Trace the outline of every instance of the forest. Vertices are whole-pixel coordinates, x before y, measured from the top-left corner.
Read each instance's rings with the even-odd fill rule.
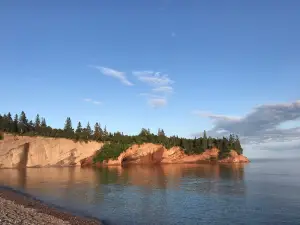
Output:
[[[24,111],[22,111],[19,115],[17,114],[12,117],[11,113],[0,115],[0,141],[3,137],[2,132],[12,133],[16,135],[33,136],[40,136],[58,138],[67,138],[76,141],[91,141],[106,142],[106,143],[97,157],[97,161],[102,161],[108,158],[115,158],[123,151],[133,144],[151,143],[158,144],[163,144],[166,148],[170,148],[174,146],[179,146],[184,150],[186,154],[199,154],[210,148],[217,147],[220,151],[220,158],[226,157],[232,149],[236,150],[238,154],[242,154],[243,150],[240,143],[239,137],[230,133],[229,137],[216,138],[208,137],[205,130],[202,137],[186,138],[175,136],[166,136],[163,129],[158,129],[157,133],[153,133],[148,129],[142,128],[138,135],[126,135],[121,132],[109,132],[105,125],[103,129],[98,121],[92,128],[89,122],[84,127],[80,121],[74,129],[70,117],[67,117],[63,129],[57,128],[53,128],[46,123],[46,119],[37,114],[34,121],[28,119]]]

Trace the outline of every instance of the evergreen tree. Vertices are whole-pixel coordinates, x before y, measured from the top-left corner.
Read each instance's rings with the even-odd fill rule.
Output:
[[[70,116],[69,118],[68,116],[65,122],[64,131],[69,132],[73,132],[72,124]]]
[[[240,141],[238,136],[236,134],[234,146],[234,150],[239,154],[242,154],[243,153],[243,149],[242,149]]]
[[[7,115],[7,119],[9,123],[10,122],[11,124],[12,120],[12,117],[10,111]]]
[[[67,138],[73,138],[74,136],[74,131],[72,127],[72,124],[70,116],[69,118],[68,116],[65,122],[64,131],[64,136]]]
[[[205,151],[208,147],[208,142],[206,132],[204,129],[203,136],[202,147]]]
[[[4,114],[2,118],[2,126],[1,124],[3,131],[9,132],[13,132],[13,122],[12,117],[10,112],[6,115]]]
[[[139,136],[147,136],[151,134],[149,129],[142,128],[140,134],[139,132]]]
[[[79,120],[76,131],[74,131],[78,134],[80,134],[82,131],[82,126],[80,121]]]
[[[158,134],[156,135],[161,136],[165,136],[165,133],[163,129],[158,129]]]
[[[18,133],[19,131],[19,124],[18,115],[16,114],[14,118],[12,130],[13,133]]]
[[[22,111],[20,115],[19,121],[24,124],[27,124],[28,122],[26,115],[24,111]]]
[[[35,125],[31,119],[28,123],[28,127],[29,131],[31,131],[35,130]]]
[[[47,128],[47,124],[45,118],[42,118],[41,125],[41,127],[45,128],[46,126]]]
[[[35,129],[39,129],[41,125],[41,122],[39,114],[37,114],[35,120]]]
[[[99,141],[101,140],[102,134],[103,130],[102,132],[101,127],[99,123],[97,122],[94,126],[94,140]]]
[[[208,148],[215,146],[220,150],[220,158],[227,157],[229,154],[231,149],[236,150],[239,155],[243,152],[238,136],[230,135],[228,138],[224,137],[222,139],[218,138],[207,137],[206,130],[203,134],[203,137],[191,139],[183,138],[176,136],[166,137],[163,129],[158,129],[157,135],[151,133],[149,129],[142,128],[140,134],[131,136],[125,135],[121,132],[112,133],[107,131],[106,126],[102,132],[99,122],[94,125],[94,133],[92,130],[89,123],[87,125],[84,129],[79,121],[78,124],[75,135],[70,117],[67,118],[65,124],[64,129],[52,129],[51,126],[47,126],[45,118],[40,118],[38,113],[35,119],[35,123],[28,121],[23,110],[19,117],[17,114],[12,120],[10,112],[6,115],[0,116],[0,130],[5,132],[22,133],[22,135],[33,135],[31,131],[35,130],[35,134],[38,135],[54,137],[62,137],[87,141],[93,139],[99,141],[108,141],[108,144],[116,144],[121,146],[130,145],[134,143],[140,144],[145,143],[151,143],[162,144],[168,149],[174,146],[178,146],[184,149],[186,154],[197,154],[201,153]],[[35,128],[39,126],[39,130]]]
[[[106,124],[103,131],[103,135],[106,136],[108,136],[108,132],[106,126]]]
[[[24,111],[22,111],[19,118],[19,131],[20,133],[24,133],[28,131],[29,131],[28,126],[28,121],[26,115]]]
[[[3,130],[3,117],[0,113],[0,131]]]
[[[89,138],[93,133],[93,132],[90,126],[90,124],[88,121],[87,125],[86,130],[88,134]]]

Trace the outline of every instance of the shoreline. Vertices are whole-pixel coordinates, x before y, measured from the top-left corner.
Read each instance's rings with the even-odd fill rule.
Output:
[[[30,195],[31,194],[24,193],[13,188],[5,186],[0,186],[0,220],[1,224],[15,224],[8,221],[10,220],[14,221],[14,215],[19,220],[24,221],[24,224],[60,224],[83,225],[103,225],[103,222],[95,218],[85,216],[77,215],[61,207],[46,203]],[[52,220],[57,221],[52,223]],[[23,224],[22,222],[17,224]]]

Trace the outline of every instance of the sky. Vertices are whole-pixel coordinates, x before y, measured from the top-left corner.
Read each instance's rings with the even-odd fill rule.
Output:
[[[63,127],[66,117],[70,116],[75,127],[77,122],[106,125],[109,131],[122,131],[126,134],[136,134],[143,128],[150,128],[152,132],[157,132],[158,128],[163,128],[166,134],[187,137],[200,136],[205,129],[210,136],[222,136],[234,133],[239,135],[246,155],[250,158],[279,157],[299,157],[300,147],[300,43],[300,1],[256,0],[201,1],[197,0],[137,0],[43,1],[11,1],[5,0],[0,2],[0,72],[1,96],[0,113],[19,113],[24,109],[29,119],[33,119],[37,113],[46,118],[48,125],[55,127]]]

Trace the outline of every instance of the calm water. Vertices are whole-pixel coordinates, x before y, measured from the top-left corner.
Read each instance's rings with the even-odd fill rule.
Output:
[[[7,185],[23,190],[44,200],[74,210],[83,212],[87,214],[119,225],[126,224],[189,224],[268,224],[272,225],[281,224],[300,224],[300,165],[298,161],[255,161],[245,166],[239,165],[226,166],[205,164],[197,165],[190,164],[186,165],[168,165],[151,167],[145,166],[133,166],[125,168],[117,167],[94,169],[68,168],[35,168],[23,170],[0,170],[0,184]]]

